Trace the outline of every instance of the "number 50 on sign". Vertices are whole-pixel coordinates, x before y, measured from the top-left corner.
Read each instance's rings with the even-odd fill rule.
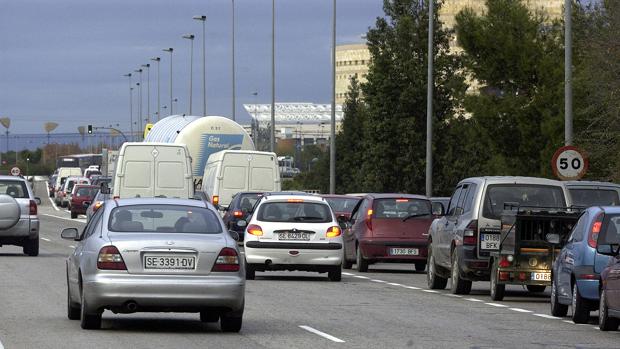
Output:
[[[589,163],[585,153],[573,146],[565,146],[558,149],[553,156],[551,165],[555,176],[562,180],[578,180],[582,178],[587,171]]]

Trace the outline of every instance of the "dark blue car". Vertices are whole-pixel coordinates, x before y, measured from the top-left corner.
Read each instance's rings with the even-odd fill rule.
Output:
[[[600,274],[608,264],[610,257],[600,254],[596,252],[598,234],[601,230],[605,215],[620,214],[620,207],[607,206],[603,207],[596,206],[585,209],[573,229],[568,241],[559,254],[553,266],[551,297],[551,313],[555,316],[566,316],[570,305],[573,311],[572,320],[576,323],[588,323],[590,316],[590,312],[599,308]]]

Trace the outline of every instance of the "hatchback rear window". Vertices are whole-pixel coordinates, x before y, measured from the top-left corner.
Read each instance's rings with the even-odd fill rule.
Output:
[[[429,200],[398,198],[392,198],[388,199],[379,199],[374,201],[373,211],[373,217],[378,218],[398,218],[400,219],[408,217],[422,217],[431,215],[431,203]]]
[[[76,193],[76,197],[92,197],[97,193],[98,189],[99,188],[95,188],[81,187],[83,188],[78,188]]]
[[[10,196],[14,198],[29,198],[29,195],[26,186],[25,182],[12,180],[2,180],[0,183],[0,194],[5,194]]]
[[[486,218],[499,220],[504,209],[504,204],[509,203],[529,207],[556,208],[565,207],[566,204],[562,188],[555,186],[532,185],[518,184],[503,184],[499,185],[490,185],[487,187],[483,205],[483,216]]]
[[[620,200],[617,191],[613,190],[605,189],[599,189],[594,188],[590,189],[569,189],[571,196],[572,201],[574,205],[583,207],[600,206],[615,206],[620,204]]]
[[[115,232],[143,232],[166,233],[218,234],[222,232],[222,228],[219,217],[213,212],[204,208],[189,206],[167,205],[133,205],[131,206],[122,206],[115,208],[111,211],[108,226],[109,230]]]
[[[333,221],[330,207],[326,204],[310,202],[296,201],[287,202],[268,202],[260,206],[257,218],[259,221],[274,222],[294,222],[317,223],[324,223]]]

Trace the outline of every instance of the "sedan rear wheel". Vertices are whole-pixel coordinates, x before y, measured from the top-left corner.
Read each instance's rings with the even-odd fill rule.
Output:
[[[429,244],[428,253],[428,261],[427,284],[430,289],[445,289],[448,279],[444,278],[437,274],[437,268],[434,257],[432,254],[432,249]]]
[[[67,287],[67,315],[70,320],[80,320],[80,315],[81,311],[80,307],[74,304],[71,300],[69,288],[68,284]]]
[[[242,324],[242,318],[241,316],[237,317],[225,315],[220,316],[220,326],[222,331],[225,332],[238,332],[241,330]]]
[[[343,248],[342,267],[344,269],[352,269],[352,267],[353,263],[347,259],[346,250],[345,252]]]
[[[341,281],[342,275],[342,269],[339,265],[332,270],[328,272],[328,277],[330,281]]]
[[[80,311],[81,323],[81,327],[84,329],[100,329],[102,316],[100,311],[90,309],[84,296],[84,292],[82,288],[81,293],[81,307]]]
[[[28,255],[29,256],[38,256],[39,252],[39,240],[38,236],[34,239],[27,239],[24,241],[23,248],[23,253]]]
[[[245,270],[246,281],[247,280],[254,280],[255,278],[255,269],[250,263],[249,265],[246,261]]]
[[[603,290],[601,293],[599,307],[599,327],[601,331],[613,331],[617,330],[620,324],[620,319],[610,317],[608,313],[608,308],[606,302],[606,292]]]
[[[367,259],[364,258],[361,252],[360,246],[358,244],[356,252],[356,260],[357,270],[360,272],[367,272],[369,263]]]
[[[451,292],[454,294],[469,294],[471,290],[472,282],[468,280],[461,279],[459,268],[459,255],[458,250],[454,249],[452,257],[451,288]]]

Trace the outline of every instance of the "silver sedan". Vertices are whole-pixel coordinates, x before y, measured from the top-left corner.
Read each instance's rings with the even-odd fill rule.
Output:
[[[73,320],[81,319],[81,327],[85,329],[100,329],[103,310],[109,310],[115,313],[156,312],[198,312],[202,322],[219,322],[224,332],[237,332],[241,330],[245,291],[244,264],[240,262],[235,233],[226,231],[223,222],[212,205],[196,200],[153,198],[109,200],[95,214],[81,233],[75,227],[62,230],[62,238],[78,241],[74,251],[67,260],[67,304],[68,317]]]

